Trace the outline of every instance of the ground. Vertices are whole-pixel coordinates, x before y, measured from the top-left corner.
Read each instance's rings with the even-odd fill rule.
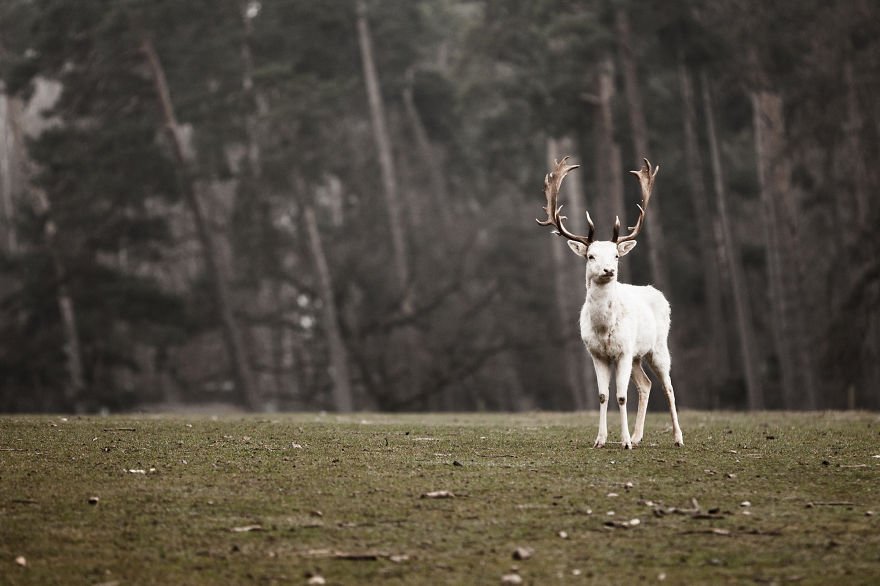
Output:
[[[608,448],[594,449],[596,414],[395,415],[133,416],[89,417],[32,416],[0,417],[0,584],[360,584],[375,580],[384,584],[619,584],[716,584],[721,583],[880,584],[880,414],[699,413],[683,412],[684,448],[674,448],[666,416],[649,415],[643,445],[629,452],[616,446],[613,417]]]

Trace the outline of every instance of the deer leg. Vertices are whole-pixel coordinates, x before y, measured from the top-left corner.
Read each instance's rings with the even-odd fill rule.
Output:
[[[597,437],[593,448],[600,448],[604,447],[607,439],[607,412],[609,392],[609,387],[611,375],[611,365],[603,360],[593,357],[594,366],[597,378],[599,397],[599,427]]]
[[[666,396],[670,411],[674,437],[674,442],[676,446],[683,446],[683,438],[678,419],[670,373],[671,367],[671,360],[668,349],[664,348],[659,352],[653,353],[651,357],[651,367],[660,379]]]
[[[621,446],[625,449],[632,449],[632,442],[628,426],[626,405],[627,399],[627,390],[632,370],[632,357],[625,356],[617,362],[616,369],[616,398],[619,406],[620,414],[621,436]]]
[[[632,378],[636,385],[639,397],[637,414],[632,439],[633,446],[637,446],[641,441],[643,437],[646,412],[651,387],[651,383],[642,366],[641,361],[639,358],[633,360],[632,371]]]

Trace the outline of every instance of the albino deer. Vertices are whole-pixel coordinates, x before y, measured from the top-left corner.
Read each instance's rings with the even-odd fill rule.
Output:
[[[650,286],[635,286],[617,282],[619,258],[630,252],[637,245],[635,240],[642,228],[655,177],[660,167],[653,168],[647,160],[639,171],[630,171],[639,178],[642,192],[639,218],[629,234],[620,237],[620,220],[616,218],[611,241],[594,241],[595,227],[587,211],[589,230],[587,236],[574,235],[564,227],[558,197],[559,188],[565,176],[579,165],[566,165],[567,157],[555,163],[554,169],[544,178],[547,219],[537,221],[542,226],[552,225],[556,228],[555,233],[564,237],[573,251],[586,259],[586,299],[580,314],[581,337],[592,358],[597,376],[600,408],[598,433],[594,448],[604,447],[607,439],[607,404],[612,367],[616,370],[616,396],[620,411],[622,448],[630,449],[643,439],[645,417],[651,383],[642,366],[644,358],[661,380],[670,408],[675,446],[683,445],[682,433],[679,425],[670,375],[671,361],[667,340],[671,321],[669,304],[661,292]],[[630,437],[626,410],[627,388],[631,376],[638,389],[639,400],[634,432]]]

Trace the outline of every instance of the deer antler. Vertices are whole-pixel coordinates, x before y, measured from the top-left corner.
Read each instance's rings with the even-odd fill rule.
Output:
[[[566,161],[570,158],[567,156],[556,162],[550,173],[545,176],[544,185],[544,192],[547,202],[544,209],[547,214],[547,220],[536,220],[539,225],[545,226],[552,225],[557,229],[554,233],[562,236],[569,240],[580,242],[588,246],[593,240],[594,226],[588,212],[587,217],[589,232],[587,236],[582,236],[571,233],[564,226],[562,222],[567,217],[559,215],[562,208],[558,203],[558,194],[562,181],[569,172],[576,168],[580,165],[566,165]]]
[[[655,177],[659,171],[660,166],[652,167],[651,163],[645,158],[641,169],[637,171],[629,171],[638,177],[642,192],[641,204],[638,205],[640,213],[635,226],[629,227],[630,233],[624,236],[619,236],[620,226],[620,220],[616,216],[613,232],[612,242],[618,243],[633,240],[637,237],[642,230],[648,204],[650,199]]]

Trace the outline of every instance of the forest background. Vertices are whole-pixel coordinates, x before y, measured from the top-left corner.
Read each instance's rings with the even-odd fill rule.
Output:
[[[0,22],[0,411],[120,411],[223,403],[250,410],[572,410],[597,404],[592,367],[577,334],[577,315],[584,296],[583,261],[533,220],[543,215],[542,179],[553,160],[569,153],[581,165],[563,189],[570,229],[583,233],[587,208],[607,239],[615,214],[631,225],[637,215],[638,183],[625,173],[646,157],[662,167],[638,249],[624,261],[622,280],[663,289],[673,306],[673,377],[680,406],[705,409],[878,409],[880,400],[880,240],[874,231],[880,219],[880,4],[869,0],[825,1],[694,0],[677,2],[610,0],[1,0]]]

